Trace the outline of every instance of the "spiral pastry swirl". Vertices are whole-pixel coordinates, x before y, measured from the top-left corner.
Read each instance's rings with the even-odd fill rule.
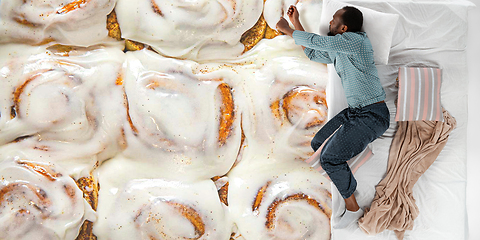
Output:
[[[197,63],[186,61],[181,61],[160,57],[150,51],[143,50],[127,53],[127,69],[124,80],[127,118],[125,134],[126,134],[128,146],[125,154],[132,158],[154,160],[158,164],[171,169],[202,169],[205,178],[225,174],[232,165],[238,151],[241,141],[239,112],[233,97],[235,77],[233,72],[220,71],[208,73],[192,74]]]
[[[311,153],[310,141],[316,132],[327,122],[328,110],[325,91],[328,80],[325,76],[326,69],[325,65],[309,62],[305,59],[294,57],[276,57],[266,62],[255,76],[255,81],[246,81],[244,90],[251,100],[248,110],[252,111],[242,123],[246,133],[246,137],[250,144],[268,146],[277,158],[281,157],[285,159],[306,159]],[[291,66],[302,66],[302,68],[292,67]]]
[[[84,200],[82,192],[77,186],[74,180],[67,175],[62,174],[59,168],[51,164],[40,163],[22,159],[17,158],[13,159],[7,159],[0,163],[0,239],[75,239],[79,229],[85,219],[95,220],[92,209],[88,203]]]
[[[253,165],[245,167],[238,166],[233,173],[229,174],[230,182],[228,197],[232,214],[241,234],[247,239],[330,239],[331,196],[327,180],[313,170],[307,167],[298,167],[298,165],[283,165],[274,170],[266,170],[272,166],[264,165],[256,165],[255,175],[244,171],[250,169]]]
[[[94,229],[95,235],[102,239],[143,239],[147,240],[160,239],[226,239],[230,236],[229,221],[226,217],[215,186],[211,180],[207,180],[191,182],[184,182],[150,178],[148,166],[132,162],[126,162],[119,159],[113,159],[113,162],[108,162],[107,166],[102,166],[99,174],[101,187],[99,197],[99,217]],[[143,169],[132,174],[131,167]],[[112,178],[114,176],[122,176],[124,180]]]
[[[21,139],[25,140],[24,147],[40,149],[44,151],[49,151],[55,149],[64,149],[64,153],[70,156],[78,155],[92,155],[110,151],[107,155],[114,155],[116,137],[121,128],[116,119],[121,108],[122,90],[121,86],[116,85],[116,78],[121,66],[121,51],[113,49],[100,49],[89,51],[74,50],[70,52],[68,56],[59,56],[43,48],[31,48],[20,46],[10,46],[11,56],[1,60],[0,65],[6,74],[0,76],[0,90],[3,97],[0,101],[2,106],[0,121],[0,144],[4,144]]]
[[[53,41],[64,44],[83,46],[88,46],[108,41],[108,32],[106,28],[106,23],[107,15],[111,12],[116,2],[112,0],[55,0],[51,1],[23,0],[12,0],[0,2],[0,32],[2,32],[0,42],[24,42],[30,44],[41,44],[47,42]]]
[[[292,125],[296,125],[304,129],[308,129],[313,127],[322,126],[327,120],[327,106],[325,89],[320,88],[320,89],[309,86],[295,86],[282,96],[282,98],[272,103],[270,107],[274,116],[279,120],[278,124],[282,125],[287,122]],[[315,115],[306,121],[302,121],[302,115],[306,113]]]
[[[206,59],[230,58],[238,56],[243,52],[244,47],[240,42],[242,34],[255,25],[260,16],[264,0],[147,0],[135,1],[119,0],[115,9],[122,32],[124,38],[147,44],[157,51],[167,56],[197,60]]]

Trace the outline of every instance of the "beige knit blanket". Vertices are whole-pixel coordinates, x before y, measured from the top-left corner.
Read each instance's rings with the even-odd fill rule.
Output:
[[[390,148],[388,163],[387,175],[376,187],[376,195],[371,205],[370,209],[366,209],[364,216],[359,219],[359,227],[368,234],[377,234],[387,229],[394,230],[398,239],[403,239],[406,230],[412,230],[414,221],[420,213],[415,203],[412,192],[413,187],[419,178],[429,167],[435,160],[446,144],[449,134],[456,126],[456,120],[445,110],[443,110],[444,118],[444,122],[426,121],[412,121],[398,122],[398,128]]]

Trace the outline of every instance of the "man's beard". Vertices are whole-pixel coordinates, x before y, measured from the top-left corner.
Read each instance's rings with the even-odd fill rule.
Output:
[[[335,36],[335,34],[334,34],[330,31],[326,34],[329,36]]]

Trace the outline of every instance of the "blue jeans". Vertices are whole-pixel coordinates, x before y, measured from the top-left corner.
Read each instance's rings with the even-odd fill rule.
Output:
[[[384,102],[380,102],[360,108],[347,108],[343,110],[324,125],[316,134],[311,143],[312,148],[316,151],[324,143],[327,138],[331,137],[324,146],[320,155],[320,162],[322,167],[336,186],[343,198],[348,198],[354,193],[357,183],[347,163],[350,159],[363,151],[367,145],[382,135],[388,129],[390,121],[390,114],[388,108]]]

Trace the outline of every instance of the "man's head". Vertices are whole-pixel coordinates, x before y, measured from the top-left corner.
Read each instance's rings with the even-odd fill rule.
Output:
[[[328,36],[334,36],[337,34],[342,34],[345,32],[357,32],[361,30],[363,23],[363,15],[361,11],[354,7],[350,6],[346,6],[339,10],[334,14],[333,18],[330,22],[329,31]]]

